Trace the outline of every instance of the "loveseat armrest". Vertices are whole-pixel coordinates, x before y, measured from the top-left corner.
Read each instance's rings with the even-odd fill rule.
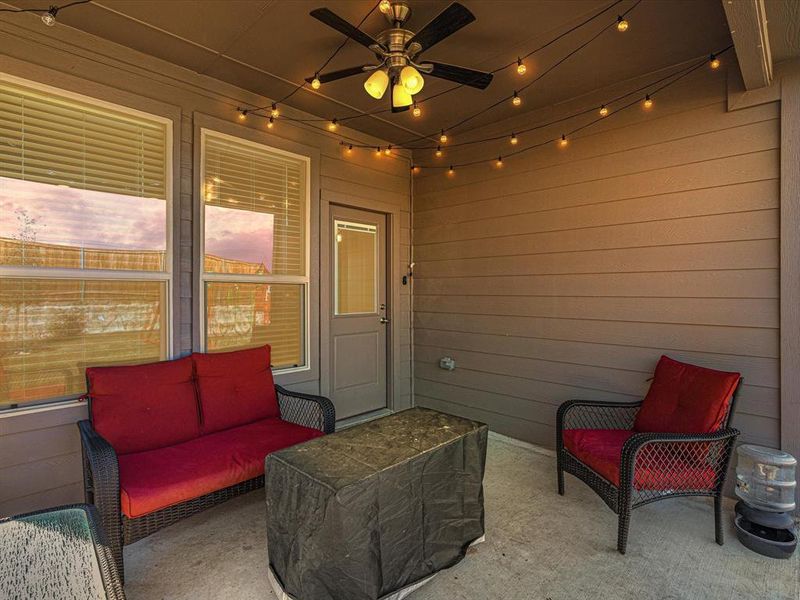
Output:
[[[108,537],[110,549],[114,558],[119,574],[123,577],[122,548],[122,529],[120,503],[119,469],[117,455],[110,443],[94,430],[89,420],[83,420],[78,423],[81,441],[85,497],[87,503],[96,506],[103,529]]]
[[[634,421],[642,402],[631,402],[576,400],[570,400],[560,405],[557,412],[557,425],[558,447],[561,448],[562,432],[566,429],[632,429]]]
[[[325,397],[300,393],[288,390],[276,384],[276,390],[281,418],[286,421],[319,430],[326,434],[334,433],[335,429],[335,408],[331,400]]]
[[[620,470],[620,492],[627,495],[636,491],[638,505],[657,499],[667,493],[685,495],[695,492],[720,492],[725,481],[735,442],[740,433],[736,428],[725,428],[709,434],[655,433],[636,433],[627,440],[622,448]],[[643,476],[636,474],[647,471]]]

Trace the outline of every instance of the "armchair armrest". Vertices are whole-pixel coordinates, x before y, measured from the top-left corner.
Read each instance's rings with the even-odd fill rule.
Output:
[[[122,531],[120,501],[119,468],[116,452],[106,439],[94,430],[89,420],[83,420],[78,423],[81,441],[84,477],[84,487],[86,502],[96,507],[103,528],[108,537],[110,548],[121,576],[123,572],[122,563]]]
[[[559,446],[563,429],[631,429],[640,406],[643,402],[622,402],[575,400],[570,400],[560,405],[557,412],[557,427]]]
[[[327,397],[299,393],[288,390],[281,386],[275,385],[282,420],[317,429],[326,434],[334,433],[335,429],[335,408],[332,402]]]
[[[733,428],[725,428],[709,434],[651,433],[636,433],[626,441],[622,449],[620,471],[620,490],[632,490],[633,486],[640,490],[653,490],[660,493],[667,489],[684,491],[697,490],[719,491],[724,483],[736,439],[740,432]],[[643,471],[647,471],[646,476],[639,476]]]

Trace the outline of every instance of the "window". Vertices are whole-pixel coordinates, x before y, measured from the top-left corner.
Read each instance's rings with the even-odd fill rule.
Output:
[[[354,223],[336,220],[334,224],[335,232],[335,275],[334,279],[335,291],[335,314],[340,315],[377,313],[378,262],[377,227],[373,225]]]
[[[0,75],[0,409],[78,396],[85,391],[85,367],[90,366],[161,360],[169,357],[170,221],[170,129],[168,120]]]
[[[263,145],[203,129],[201,136],[202,192],[204,344],[207,351],[212,352],[270,344],[272,348],[272,364],[275,369],[298,369],[307,367],[309,183],[309,159]]]

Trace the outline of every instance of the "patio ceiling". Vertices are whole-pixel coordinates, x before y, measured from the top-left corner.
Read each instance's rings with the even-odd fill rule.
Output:
[[[374,6],[374,0],[171,0],[96,0],[58,14],[58,22],[272,98],[282,98],[303,78],[312,75],[344,38],[309,16],[309,11],[324,5],[355,25]],[[606,85],[688,60],[730,44],[730,35],[720,0],[645,0],[630,13],[631,28],[622,35],[612,28],[524,93],[522,107],[515,108],[506,102],[471,122],[477,126],[574,97]],[[463,0],[478,19],[431,51],[428,58],[489,70],[512,61],[612,3],[608,0],[530,0]],[[359,118],[348,125],[393,142],[451,123],[503,98],[587,40],[619,13],[633,6],[636,0],[623,0],[600,19],[530,58],[524,78],[511,69],[498,73],[486,92],[463,87],[424,105],[423,117],[415,119],[408,113]],[[361,76],[324,85],[319,91],[307,89],[293,96],[288,104],[324,118],[340,117],[384,107],[363,92]],[[418,29],[449,4],[449,0],[409,0],[414,12],[408,27]],[[371,53],[354,43],[348,43],[328,67],[328,71],[368,62]],[[373,34],[386,27],[384,17],[375,10],[362,27]],[[422,98],[454,85],[428,76]],[[6,0],[7,4],[25,8],[42,5],[38,0]]]

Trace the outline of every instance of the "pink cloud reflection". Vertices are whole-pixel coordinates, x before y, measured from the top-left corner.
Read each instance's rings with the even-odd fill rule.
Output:
[[[166,202],[160,199],[144,198],[67,187],[9,178],[0,177],[0,237],[36,242],[87,248],[131,250],[166,250]]]
[[[205,253],[228,259],[265,265],[268,271],[272,273],[274,218],[272,214],[241,210],[212,205],[205,205]]]

